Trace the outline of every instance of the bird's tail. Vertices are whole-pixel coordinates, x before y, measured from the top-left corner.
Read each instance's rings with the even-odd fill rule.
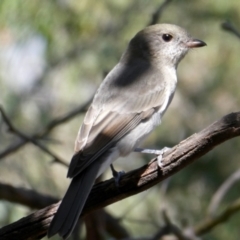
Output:
[[[73,178],[71,183],[52,221],[49,228],[48,233],[49,238],[54,235],[58,233],[63,239],[67,239],[72,232],[77,222],[90,192],[98,173],[98,166],[91,165],[82,172]]]

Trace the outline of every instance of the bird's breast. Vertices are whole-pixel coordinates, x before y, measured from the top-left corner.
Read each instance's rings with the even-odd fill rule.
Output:
[[[177,78],[176,69],[174,68],[165,69],[163,76],[166,76],[164,80],[165,84],[164,95],[165,95],[164,100],[161,106],[158,111],[160,115],[160,119],[162,117],[167,109],[173,98],[176,88],[177,82]]]

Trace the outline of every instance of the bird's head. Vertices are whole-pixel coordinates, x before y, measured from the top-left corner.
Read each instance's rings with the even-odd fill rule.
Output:
[[[170,24],[157,24],[148,27],[137,33],[134,37],[130,42],[127,50],[125,54],[130,61],[134,58],[142,58],[154,64],[161,66],[162,64],[176,67],[180,61],[186,54],[190,48],[195,48],[204,46],[207,44],[202,41],[191,37],[186,30],[178,26]]]

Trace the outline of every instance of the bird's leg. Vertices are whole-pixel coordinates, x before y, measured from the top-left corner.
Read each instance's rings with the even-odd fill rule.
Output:
[[[121,178],[125,173],[124,171],[119,171],[119,172],[114,169],[113,164],[110,165],[110,166],[112,173],[113,176],[115,181],[116,186],[119,187],[119,183]]]
[[[161,163],[163,155],[163,154],[170,150],[172,148],[166,147],[164,147],[164,148],[160,150],[150,149],[135,148],[134,151],[137,152],[151,154],[157,155],[158,163],[158,165],[161,169],[162,165],[162,161]]]

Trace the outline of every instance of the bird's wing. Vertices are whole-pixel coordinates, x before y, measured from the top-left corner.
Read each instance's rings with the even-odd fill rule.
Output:
[[[74,155],[69,168],[68,177],[74,177],[110,148],[113,147],[116,142],[133,129],[140,123],[151,117],[162,105],[166,99],[165,82],[161,80],[161,76],[160,72],[147,66],[143,65],[141,74],[139,74],[139,67],[134,68],[134,66],[125,66],[119,69],[112,70],[105,80],[105,84],[101,85],[84,119],[84,121],[79,131],[75,145],[75,150],[76,154]],[[119,77],[117,78],[113,78],[112,72]],[[127,78],[129,82],[123,83]],[[115,74],[117,70],[119,74]]]

